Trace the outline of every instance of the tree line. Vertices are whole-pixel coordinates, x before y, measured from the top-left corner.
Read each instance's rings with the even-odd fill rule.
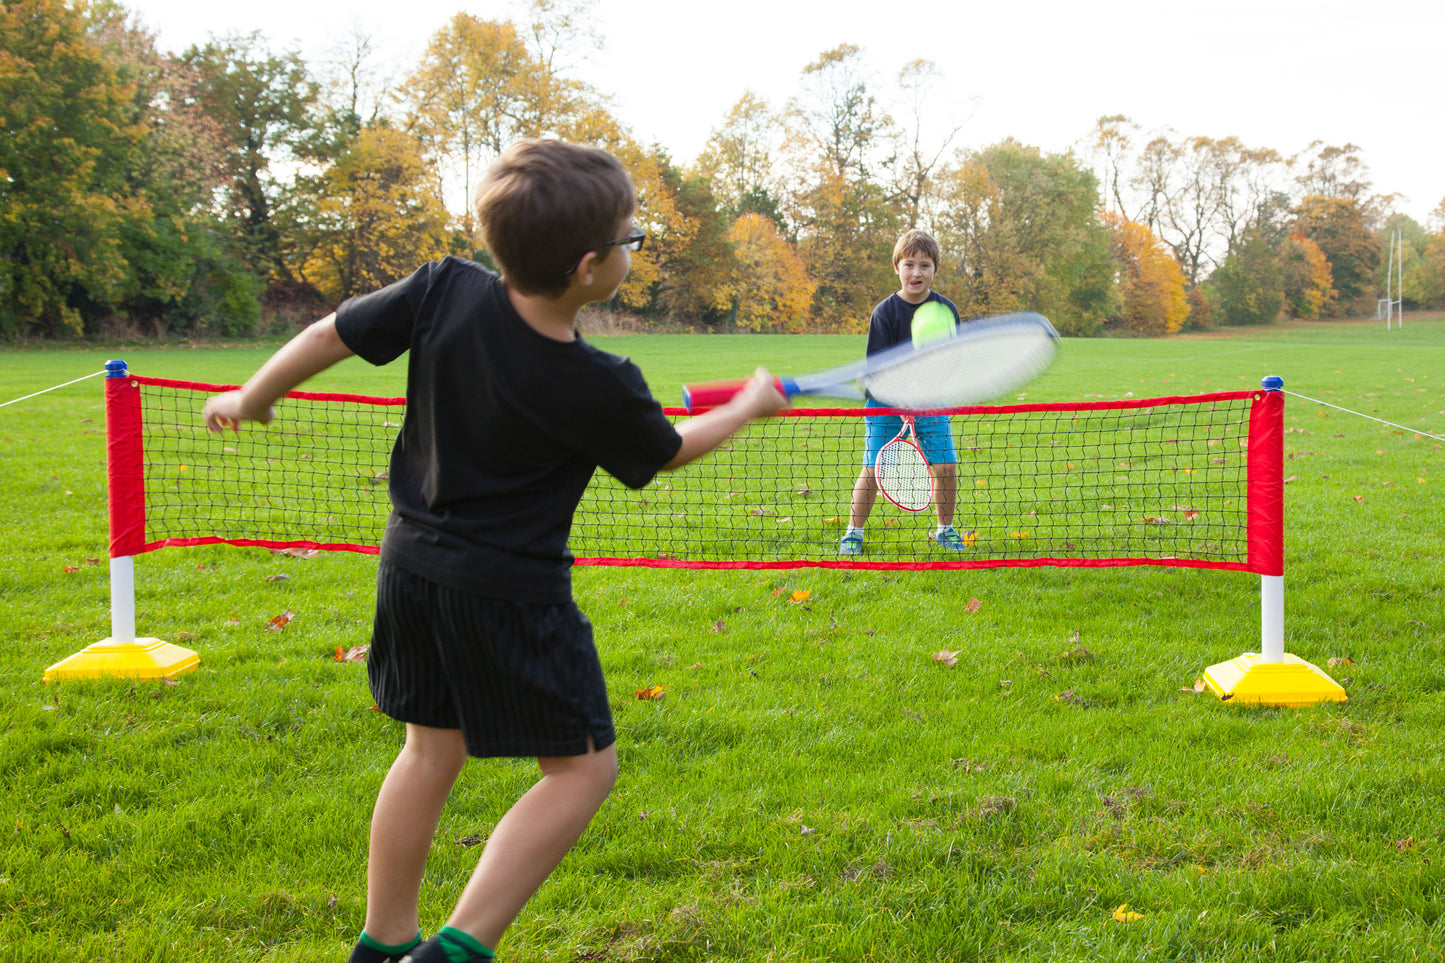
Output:
[[[826,50],[801,70],[795,93],[780,105],[745,90],[691,165],[676,164],[662,144],[642,145],[610,111],[606,94],[573,77],[570,65],[601,39],[587,32],[581,0],[533,0],[521,24],[458,13],[432,36],[422,56],[403,76],[384,76],[368,36],[355,34],[320,64],[271,49],[261,34],[226,35],[173,55],[113,0],[6,0],[0,3],[0,336],[8,340],[128,333],[240,337],[310,319],[327,306],[398,279],[423,261],[451,253],[484,261],[465,199],[488,162],[517,137],[552,136],[598,144],[622,158],[639,189],[638,223],[650,236],[611,310],[703,330],[859,332],[875,302],[895,287],[890,249],[900,231],[917,225],[936,235],[944,250],[937,287],[970,316],[1020,309],[1042,311],[1066,334],[1161,334],[1220,324],[1263,324],[1283,316],[1313,319],[1371,310],[1384,287],[1386,235],[1402,231],[1406,308],[1445,307],[1445,200],[1425,227],[1394,210],[1396,197],[1374,193],[1358,147],[1315,144],[1292,158],[1236,140],[1147,133],[1124,116],[1106,116],[1074,149],[1053,154],[1011,140],[975,149],[960,144],[963,121],[939,114],[939,71],[920,59],[880,82],[854,44]]]

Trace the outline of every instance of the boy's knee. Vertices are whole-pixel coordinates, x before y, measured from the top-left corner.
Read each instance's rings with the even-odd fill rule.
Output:
[[[460,730],[438,729],[408,724],[404,752],[410,754],[414,759],[432,769],[443,772],[459,773],[467,758],[465,738]]]

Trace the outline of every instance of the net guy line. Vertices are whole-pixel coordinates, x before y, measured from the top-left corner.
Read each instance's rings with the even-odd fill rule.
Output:
[[[4,407],[39,396],[40,395],[102,375],[106,373],[104,369],[91,374],[23,396],[0,404],[0,407]]]
[[[1444,437],[1387,421],[1327,402],[1309,397],[1292,391],[1285,390],[1286,394],[1292,395],[1301,399],[1374,421],[1379,423],[1440,441],[1445,441]]]

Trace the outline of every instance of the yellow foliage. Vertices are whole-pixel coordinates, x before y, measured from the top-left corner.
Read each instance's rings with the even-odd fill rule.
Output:
[[[303,274],[329,299],[335,301],[386,285],[406,275],[421,263],[446,254],[446,211],[431,189],[431,171],[422,158],[419,145],[407,134],[391,128],[370,128],[362,131],[344,154],[321,177],[316,199],[317,243],[304,263]]]
[[[750,212],[737,219],[726,234],[739,264],[737,272],[719,291],[719,307],[729,303],[736,305],[738,326],[747,330],[786,332],[806,330],[808,312],[816,286],[809,278],[799,254],[779,233],[771,219]]]
[[[1127,329],[1144,334],[1173,334],[1181,330],[1189,312],[1184,273],[1170,249],[1146,227],[1110,211],[1103,216],[1111,234],[1111,252],[1117,264],[1122,305],[1121,316]]]

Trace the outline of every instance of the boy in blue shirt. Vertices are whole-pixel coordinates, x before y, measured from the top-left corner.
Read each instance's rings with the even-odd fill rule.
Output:
[[[866,353],[871,355],[908,341],[920,344],[950,335],[960,322],[956,305],[931,289],[942,252],[935,238],[921,230],[910,229],[897,240],[893,254],[893,264],[901,288],[872,309]],[[915,418],[915,433],[933,476],[933,500],[938,526],[931,538],[941,547],[950,551],[963,551],[968,545],[953,526],[957,485],[956,452],[947,416],[924,416]],[[839,544],[839,553],[847,556],[863,552],[864,528],[879,491],[873,469],[880,449],[903,429],[900,415],[865,416],[866,441],[862,467],[852,493],[848,527]],[[953,326],[943,331],[915,330],[914,318],[918,308],[931,300],[943,304],[952,316]],[[865,407],[885,407],[869,398]]]
[[[551,140],[528,140],[509,147],[483,178],[474,204],[484,239],[502,272],[454,257],[432,262],[384,289],[350,300],[279,349],[241,389],[212,397],[203,414],[213,432],[274,418],[273,403],[302,381],[352,354],[382,365],[408,353],[407,411],[393,452],[388,482],[393,505],[381,548],[368,676],[377,707],[406,726],[406,741],[379,790],[371,822],[366,922],[350,963],[477,963],[486,959],[529,898],[575,843],[613,786],[617,773],[615,735],[591,625],[572,601],[567,539],[576,505],[597,466],[635,488],[710,451],[753,418],[770,415],[786,403],[762,368],[734,401],[673,427],[634,364],[585,343],[574,326],[581,306],[614,296],[645,236],[632,225],[635,191],[623,167],[604,150]],[[445,928],[421,943],[417,900],[425,861],[445,802],[468,756],[535,756],[543,775],[497,823]]]

